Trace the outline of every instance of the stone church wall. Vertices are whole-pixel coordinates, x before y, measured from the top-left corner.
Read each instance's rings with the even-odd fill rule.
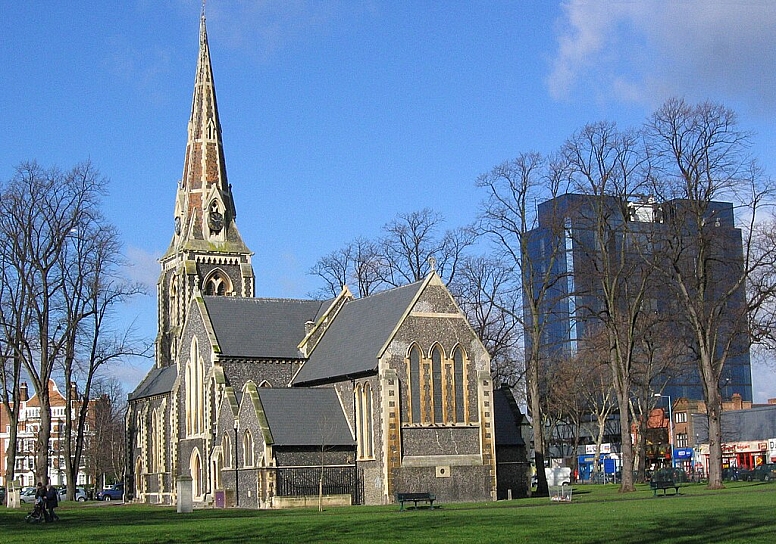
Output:
[[[446,289],[440,285],[430,284],[426,288],[395,336],[384,364],[395,373],[400,385],[399,407],[401,460],[389,472],[388,493],[419,491],[435,493],[441,502],[492,500],[495,495],[495,468],[493,461],[492,441],[482,439],[492,435],[491,422],[489,379],[481,398],[479,374],[490,370],[488,356]],[[407,393],[407,356],[412,343],[417,344],[426,358],[434,345],[439,345],[444,353],[443,358],[450,358],[456,345],[464,350],[467,363],[466,372],[466,391],[468,418],[466,423],[459,422],[452,424],[407,422],[403,411],[408,404]],[[480,412],[481,401],[488,408],[485,417]]]

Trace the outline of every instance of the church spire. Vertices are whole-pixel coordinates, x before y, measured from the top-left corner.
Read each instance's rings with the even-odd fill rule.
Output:
[[[254,297],[254,275],[251,263],[252,253],[243,242],[235,222],[236,215],[230,186],[227,179],[223,148],[203,2],[200,24],[198,57],[182,178],[178,184],[174,212],[175,230],[169,247],[160,260],[161,272],[157,287],[159,309],[156,357],[158,367],[173,364],[177,361],[181,340],[180,335],[192,300],[200,294],[245,297]]]
[[[177,249],[189,249],[209,247],[229,252],[247,252],[234,223],[236,212],[227,176],[221,128],[218,111],[203,2],[200,23],[198,56],[182,177],[178,189],[175,211],[175,225],[176,233],[168,253]]]

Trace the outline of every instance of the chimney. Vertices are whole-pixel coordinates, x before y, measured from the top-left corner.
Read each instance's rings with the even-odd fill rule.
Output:
[[[28,389],[27,383],[26,382],[22,382],[20,386],[20,397],[19,401],[21,402],[25,402],[29,400]]]
[[[734,393],[732,396],[733,410],[741,410],[743,409],[743,405],[742,396],[738,393]]]
[[[78,392],[77,385],[75,382],[71,382],[70,385],[70,400],[73,401],[78,399]]]

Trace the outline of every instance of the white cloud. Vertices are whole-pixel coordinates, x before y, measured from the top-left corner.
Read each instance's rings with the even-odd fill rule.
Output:
[[[660,0],[645,0],[637,2],[593,2],[574,0],[562,4],[564,16],[559,23],[558,47],[547,82],[551,95],[558,99],[570,98],[582,89],[617,100],[652,105],[661,102],[669,95],[685,96],[691,99],[716,99],[741,101],[754,111],[762,113],[776,110],[776,98],[772,90],[776,87],[776,50],[773,46],[773,29],[776,25],[776,3],[769,0],[747,0],[731,1],[690,0],[679,2]]]
[[[128,247],[126,251],[126,257],[129,263],[126,269],[126,275],[131,281],[143,284],[151,293],[155,292],[155,288],[160,272],[160,267],[157,256],[142,249],[135,247]]]

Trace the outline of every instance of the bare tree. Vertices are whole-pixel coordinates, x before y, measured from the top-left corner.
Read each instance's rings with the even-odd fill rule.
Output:
[[[125,356],[143,356],[151,350],[149,344],[143,345],[133,337],[131,328],[120,330],[113,328],[116,307],[134,295],[145,292],[142,285],[128,282],[119,276],[119,267],[124,263],[117,231],[96,213],[80,223],[77,231],[73,231],[61,256],[64,274],[63,295],[68,323],[62,367],[66,391],[66,403],[77,410],[66,410],[65,429],[65,451],[68,499],[72,500],[82,456],[93,382],[97,374],[104,366]],[[80,385],[80,396],[76,388],[75,384]]]
[[[119,382],[112,378],[104,378],[98,377],[93,384],[93,399],[91,403],[89,418],[92,431],[85,434],[83,451],[84,463],[94,482],[98,486],[106,480],[117,481],[121,478],[124,468],[124,417],[126,410],[125,394]]]
[[[739,129],[734,111],[710,102],[691,105],[679,99],[670,99],[654,113],[647,125],[647,132],[655,193],[672,204],[665,223],[669,234],[664,247],[665,256],[660,270],[677,303],[677,312],[695,354],[708,413],[709,425],[709,488],[722,488],[721,399],[720,384],[727,365],[733,356],[749,352],[748,319],[765,300],[757,293],[747,299],[745,291],[747,279],[758,276],[758,270],[773,267],[775,247],[755,252],[755,225],[760,213],[768,204],[774,189],[748,153],[751,135]],[[731,200],[738,208],[738,218],[743,221],[740,231],[733,229],[732,209],[728,212],[718,204],[720,200]]]
[[[9,226],[12,243],[18,250],[4,265],[13,268],[19,281],[23,282],[24,299],[18,303],[29,308],[29,326],[16,339],[19,343],[12,350],[21,360],[27,375],[33,383],[40,405],[40,428],[36,441],[35,469],[37,481],[47,481],[51,416],[49,385],[57,362],[63,355],[70,324],[64,310],[63,297],[64,271],[62,257],[70,233],[96,210],[105,181],[89,162],[77,166],[65,173],[55,169],[45,170],[32,161],[18,166],[14,178],[3,187],[1,202],[3,215],[13,218],[15,224]]]
[[[369,296],[384,286],[381,270],[383,266],[384,259],[377,243],[360,237],[354,241],[339,249],[319,259],[308,273],[319,277],[324,280],[325,285],[318,293],[325,298],[337,296],[345,285],[353,286],[357,297]]]
[[[495,383],[508,385],[512,390],[524,382],[524,356],[522,352],[522,323],[515,318],[521,311],[518,287],[515,283],[513,270],[497,259],[479,256],[464,259],[450,289],[480,339],[491,357],[491,374]]]
[[[442,215],[427,208],[420,211],[402,214],[383,227],[384,235],[379,242],[380,251],[384,258],[381,269],[382,279],[386,285],[397,286],[419,281],[427,275],[435,262],[436,270],[444,282],[449,284],[454,281],[459,266],[466,254],[467,249],[475,243],[476,235],[472,227],[463,227],[447,231],[440,237],[439,233],[443,220]]]
[[[576,188],[590,196],[579,209],[581,221],[570,234],[583,255],[587,273],[582,276],[591,280],[586,287],[577,282],[578,296],[588,297],[589,306],[583,310],[589,319],[602,325],[608,339],[608,357],[620,416],[622,476],[620,492],[635,492],[633,482],[633,448],[631,439],[629,402],[632,384],[632,372],[637,344],[639,322],[648,294],[650,268],[638,256],[650,253],[638,245],[643,241],[637,223],[630,221],[629,212],[624,206],[632,195],[643,190],[645,182],[642,166],[644,155],[639,148],[640,140],[636,133],[619,131],[611,122],[587,125],[564,145],[563,154]]]
[[[535,206],[538,201],[551,200],[565,191],[563,170],[536,153],[527,153],[495,167],[478,178],[477,185],[487,190],[487,198],[481,211],[481,231],[495,243],[497,256],[512,271],[512,292],[521,294],[523,304],[514,304],[512,298],[501,310],[523,326],[525,333],[526,381],[529,407],[534,429],[534,458],[537,469],[537,496],[548,496],[549,492],[544,471],[546,444],[542,429],[544,425],[543,398],[546,393],[543,383],[543,370],[547,367],[549,354],[556,350],[543,344],[548,320],[542,311],[551,306],[555,285],[563,279],[554,266],[562,254],[561,237],[556,235],[563,225],[557,210],[551,208],[541,225]],[[501,301],[492,296],[491,303],[499,305]],[[538,245],[543,245],[543,251],[536,252]]]
[[[23,354],[20,349],[24,337],[29,329],[31,317],[31,306],[25,303],[27,296],[27,286],[31,284],[30,280],[23,280],[24,276],[31,274],[31,264],[25,260],[21,260],[17,256],[26,254],[26,240],[17,236],[20,227],[15,217],[2,212],[5,203],[0,200],[0,258],[2,262],[0,269],[0,343],[0,357],[2,357],[2,373],[0,373],[0,395],[9,423],[9,438],[6,450],[6,468],[3,480],[7,482],[13,481],[17,450],[17,437],[21,403],[20,385],[23,371]]]
[[[591,334],[574,358],[576,364],[582,372],[580,387],[580,391],[584,398],[585,412],[591,416],[591,434],[594,438],[596,447],[593,468],[593,474],[598,473],[601,467],[599,463],[603,442],[606,435],[610,416],[616,408],[616,401],[612,381],[612,376],[608,363],[607,340],[603,334]]]
[[[47,482],[51,418],[49,382],[56,377],[64,377],[68,408],[79,406],[78,429],[73,433],[71,409],[65,410],[65,455],[70,465],[68,473],[69,490],[73,490],[78,468],[89,390],[94,374],[102,364],[126,352],[127,343],[117,350],[115,341],[110,348],[109,316],[112,307],[140,290],[119,280],[116,272],[120,263],[117,232],[101,216],[99,207],[107,182],[89,162],[81,163],[65,173],[55,168],[46,170],[33,161],[17,166],[15,176],[3,186],[0,201],[2,240],[0,247],[4,279],[14,282],[1,288],[3,350],[11,367],[8,384],[13,398],[3,399],[18,405],[18,372],[21,368],[32,383],[40,403],[40,426],[35,445],[36,479]],[[86,398],[73,399],[71,383],[80,377],[84,378]]]

